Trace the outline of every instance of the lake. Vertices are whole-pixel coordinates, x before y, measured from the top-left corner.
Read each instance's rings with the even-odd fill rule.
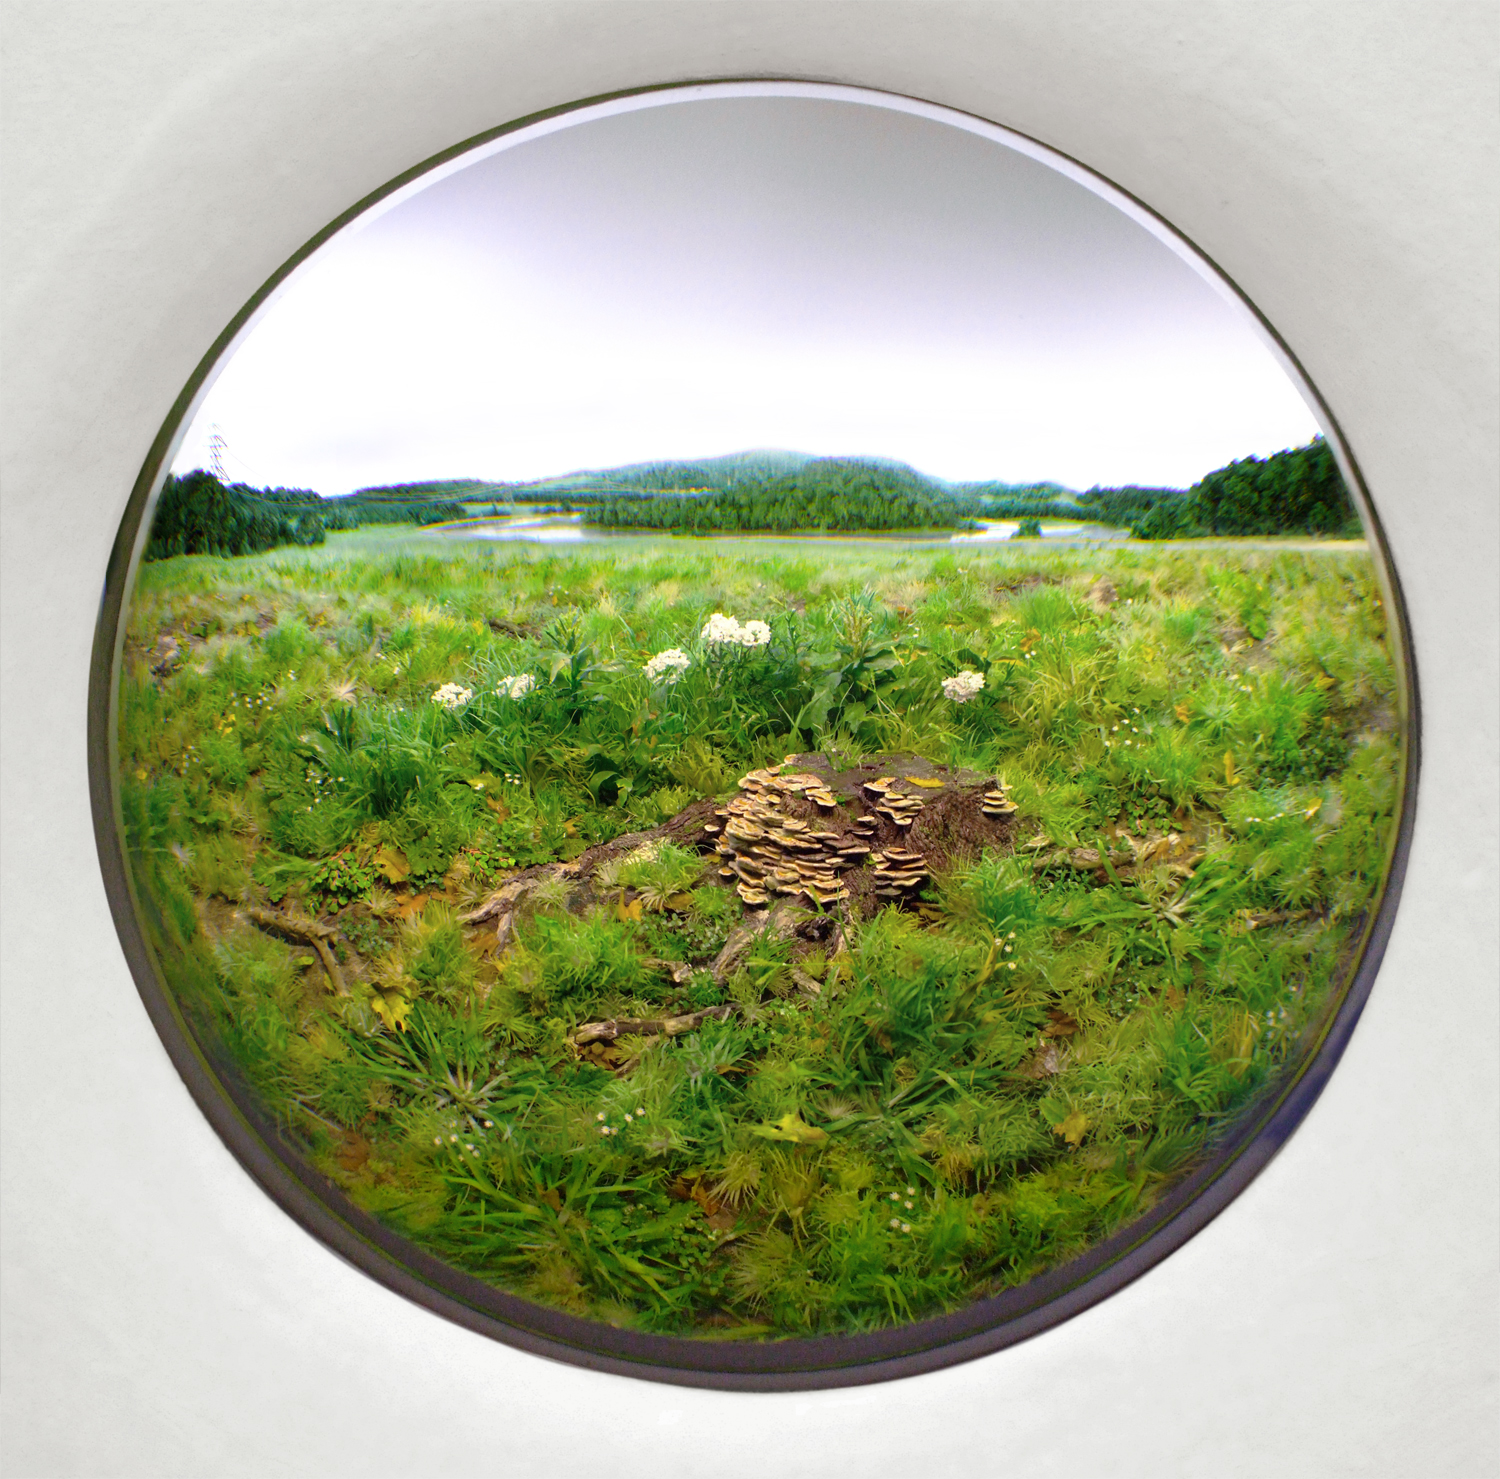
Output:
[[[450,538],[560,544],[603,542],[623,537],[639,538],[659,532],[647,529],[607,529],[585,525],[580,514],[539,514],[530,511],[447,524],[433,531]],[[915,544],[990,545],[1010,542],[1019,526],[1016,521],[978,520],[978,531],[954,533],[942,530],[813,533],[727,531],[721,534],[687,535],[660,534],[665,538],[687,538],[696,540],[751,539],[783,540],[789,538],[839,541],[867,539]],[[1043,521],[1040,536],[1045,540],[1072,543],[1091,543],[1122,540],[1129,536],[1126,530],[1094,524]]]

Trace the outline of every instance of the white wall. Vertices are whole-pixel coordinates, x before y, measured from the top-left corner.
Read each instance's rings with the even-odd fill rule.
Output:
[[[11,1475],[822,1475],[1481,1475],[1494,1463],[1496,1224],[1496,596],[1495,7],[1485,3],[1097,0],[895,3],[587,3],[379,0],[11,0],[4,13],[4,813],[5,1445]],[[405,167],[478,131],[544,107],[640,83],[746,74],[793,74],[899,90],[988,116],[1082,159],[1162,212],[1233,276],[1289,340],[1343,424],[1391,537],[1415,629],[1425,720],[1425,770],[1410,877],[1387,962],[1343,1065],[1284,1153],[1218,1221],[1149,1276],[1086,1315],[1015,1350],[909,1382],[805,1396],[726,1396],[604,1377],[542,1362],[446,1325],[336,1261],[267,1202],[205,1126],[152,1034],[112,932],[90,834],[84,754],[85,681],[99,586],[121,508],[154,434],[197,359],[252,290],[324,222]]]

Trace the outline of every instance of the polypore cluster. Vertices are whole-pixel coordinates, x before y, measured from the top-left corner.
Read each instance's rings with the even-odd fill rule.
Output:
[[[984,793],[981,804],[983,814],[993,819],[1002,819],[1013,815],[1017,809],[1016,804],[1008,797],[1006,784],[1002,781],[995,784]]]
[[[872,854],[870,859],[874,867],[874,893],[878,898],[899,899],[918,886],[930,875],[923,854],[902,848],[890,847]]]
[[[821,828],[786,811],[786,802],[803,796],[825,811],[837,808],[837,798],[819,777],[806,774],[784,775],[757,769],[739,781],[742,794],[715,812],[715,818],[704,830],[717,838],[716,852],[722,859],[720,876],[737,879],[737,894],[748,905],[765,905],[772,894],[804,894],[820,906],[838,902],[850,897],[838,874],[861,861],[870,852],[866,842]]]
[[[863,790],[873,801],[875,811],[903,830],[910,828],[924,804],[919,796],[900,789],[902,783],[894,777],[882,777],[864,783]]]

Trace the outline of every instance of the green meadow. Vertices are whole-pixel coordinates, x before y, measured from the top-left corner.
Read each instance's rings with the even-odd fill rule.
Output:
[[[247,557],[176,556],[142,566],[129,615],[117,705],[119,811],[143,920],[167,981],[210,1054],[245,1081],[288,1140],[372,1215],[455,1266],[529,1299],[620,1326],[730,1340],[866,1330],[931,1315],[1028,1280],[1132,1222],[1205,1157],[1297,1057],[1347,978],[1386,874],[1402,777],[1400,690],[1371,557],[1359,543],[952,547],[903,541],[625,537],[566,546],[485,543],[369,527]],[[835,804],[786,803],[796,825],[922,854],[919,882],[872,892],[870,859],[846,868],[840,897],[749,889],[725,871],[724,816],[747,774],[844,776]],[[873,816],[865,779],[897,776],[928,809],[908,830]]]

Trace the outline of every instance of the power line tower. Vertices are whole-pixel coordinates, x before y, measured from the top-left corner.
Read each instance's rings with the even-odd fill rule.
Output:
[[[208,443],[210,470],[219,482],[227,485],[228,478],[224,465],[224,454],[227,449],[227,443],[217,424],[211,427]]]

